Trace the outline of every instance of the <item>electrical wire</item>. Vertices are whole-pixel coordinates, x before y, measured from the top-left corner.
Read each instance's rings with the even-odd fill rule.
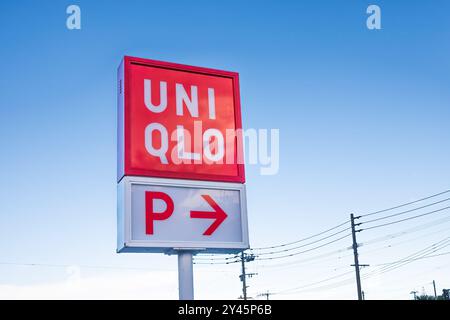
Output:
[[[350,232],[342,237],[338,238],[321,245],[302,251],[289,254],[280,256],[272,257],[267,257],[259,258],[257,255],[256,258],[258,260],[272,260],[286,258],[294,256],[315,250],[326,246],[346,238],[350,236],[351,234]]]
[[[348,257],[353,256],[353,253],[337,257],[327,258],[332,255],[341,253],[349,250],[351,247],[344,248],[308,258],[285,263],[272,264],[268,265],[263,264],[257,267],[264,269],[269,268],[289,267],[297,265],[303,265],[309,262],[317,260],[322,261],[327,261],[336,260]],[[364,248],[365,246],[370,245],[377,242],[390,240],[395,238],[436,226],[439,226],[446,222],[450,222],[450,216],[442,219],[438,219],[431,222],[422,226],[410,228],[404,231],[377,238],[367,241],[361,243],[360,246]],[[365,253],[369,253],[382,250],[408,242],[423,238],[432,234],[428,233],[427,234],[417,237],[386,246],[381,247],[374,250],[366,251],[362,251]],[[448,230],[447,228],[441,230],[433,232],[433,234]],[[326,256],[326,260],[322,259]]]
[[[390,264],[382,267],[377,270],[374,270],[369,273],[364,275],[362,278],[370,277],[375,275],[379,275],[393,270],[401,267],[414,261],[418,260],[418,258],[424,258],[450,245],[450,236],[442,240],[416,252],[404,258]]]
[[[311,242],[298,246],[286,249],[260,253],[255,253],[258,256],[262,256],[275,254],[280,253],[287,252],[312,245],[327,239],[331,238],[335,236],[351,229],[351,227],[347,227],[349,228],[344,229],[327,236]],[[252,249],[252,253],[254,253],[254,252]]]
[[[404,266],[415,261],[430,258],[442,256],[450,254],[450,252],[435,253],[450,245],[450,237],[448,237],[408,256],[402,259],[392,262],[382,263],[375,265],[381,267],[379,270],[371,271],[369,274],[363,275],[362,279],[366,279],[376,275],[388,272]],[[278,292],[274,292],[274,294],[293,294],[301,292],[321,290],[339,287],[353,283],[354,279],[351,278],[314,288],[308,288],[313,287],[319,284],[343,277],[354,272],[350,271],[335,276],[301,286],[284,290]],[[423,235],[414,239],[422,238],[428,235]],[[432,221],[434,226],[439,220],[437,221]],[[446,231],[446,229],[442,229],[441,231]]]
[[[381,213],[399,208],[410,205],[416,203],[433,198],[450,192],[450,189],[442,192],[431,195],[417,200],[406,203],[392,207],[385,209],[369,213],[361,215],[359,216],[361,217],[365,217]]]
[[[198,261],[194,261],[193,264],[200,265],[225,265],[237,263],[242,261],[239,259],[237,259],[235,260],[224,262],[217,262],[213,261],[209,262]]]
[[[293,288],[287,289],[277,292],[275,293],[278,294],[284,294],[291,291],[296,291],[296,290],[305,288],[309,287],[314,286],[321,283],[336,279],[349,274],[354,272],[352,271],[348,271],[322,280],[307,284],[302,286],[298,286]]]
[[[429,204],[419,207],[404,211],[394,214],[389,215],[384,217],[377,218],[366,221],[360,222],[363,223],[369,223],[386,219],[401,215],[415,211],[428,207],[441,203],[445,202],[450,200],[450,198],[445,198],[447,199],[442,200]]]
[[[448,239],[443,243],[438,246],[434,245],[423,252],[419,254],[414,255],[411,257],[405,258],[389,264],[385,266],[380,268],[379,272],[385,272],[396,269],[412,262],[418,260],[425,258],[427,258],[434,253],[447,247],[450,246],[450,242],[449,240],[450,238],[446,238]]]
[[[330,256],[347,251],[352,248],[351,247],[347,247],[345,248],[329,252],[319,255],[304,259],[281,263],[265,265],[265,264],[257,266],[263,269],[268,268],[273,268],[289,266],[293,266],[301,264],[308,262],[317,260],[321,261],[336,260],[350,256],[353,256],[353,252],[352,254],[335,257],[330,257]],[[322,259],[325,257],[327,259]],[[258,260],[255,261],[258,262]]]
[[[366,230],[365,231],[369,230],[386,226],[410,220],[429,215],[434,213],[439,212],[446,210],[450,208],[450,206],[449,206],[429,212],[411,217],[406,218],[387,223],[376,225],[371,227],[359,229],[361,230],[360,231]]]
[[[240,255],[235,255],[233,256],[224,258],[222,257],[217,257],[211,258],[200,256],[194,256],[194,260],[203,261],[225,261],[232,260],[240,257],[238,256]]]
[[[348,285],[353,283],[354,281],[354,277],[352,277],[340,281],[325,285],[313,288],[296,290],[288,293],[279,293],[282,295],[287,295],[300,293],[305,292],[313,292],[319,290],[329,290]]]
[[[253,250],[260,250],[273,249],[281,247],[283,247],[291,245],[308,240],[316,237],[320,235],[324,234],[328,232],[336,229],[344,225],[349,223],[349,221],[347,219],[346,221],[339,224],[333,227],[313,235],[300,239],[295,241],[277,245],[264,247],[257,247],[250,249]]]
[[[447,228],[436,231],[431,232],[433,233],[429,233],[410,239],[409,239],[384,246],[383,247],[374,249],[367,251],[362,250],[362,251],[364,254],[371,253],[383,250],[392,248],[402,244],[408,243],[408,244],[416,240],[426,238],[440,233],[444,231],[447,232],[450,230],[450,229],[448,226]]]
[[[125,270],[131,270],[154,271],[174,271],[176,270],[159,269],[132,267],[109,266],[104,266],[98,265],[100,266],[92,265],[85,265],[71,264],[73,265],[65,264],[55,264],[33,263],[26,263],[6,262],[0,262],[0,265],[22,266],[33,267],[45,267],[64,268],[75,267],[93,269],[102,269]]]
[[[407,234],[412,233],[419,231],[438,225],[442,225],[442,224],[450,221],[450,217],[444,217],[446,218],[441,218],[428,223],[421,226],[417,226],[407,229],[403,231],[389,234],[388,235],[372,239],[361,243],[363,246],[370,245],[374,243],[380,242],[400,237]]]
[[[299,293],[304,292],[308,292],[328,289],[328,290],[344,286],[353,283],[354,279],[353,277],[329,284],[322,286],[317,287],[308,289],[304,289],[311,286],[312,286],[331,280],[341,277],[348,274],[353,273],[353,271],[348,272],[344,273],[313,283],[304,286],[303,288],[299,286],[300,290],[291,291],[295,289],[289,289],[281,291],[275,294],[287,295]],[[450,253],[450,252],[445,252],[438,255],[432,255],[433,252],[428,252],[427,255],[423,255],[422,257],[418,257],[411,259],[406,260],[404,259],[401,260],[406,263],[395,268],[399,268],[403,266],[408,263],[411,263],[418,260],[428,258],[445,255]],[[369,276],[366,275],[362,276],[362,279],[366,279],[371,277],[373,272],[371,272]],[[448,246],[449,244],[447,244],[439,249],[435,249],[434,252]],[[386,273],[395,269],[385,270],[383,273]],[[420,252],[430,249],[428,247],[419,251]],[[376,275],[381,274],[380,272]]]
[[[438,254],[428,255],[421,257],[405,260],[403,260],[404,261],[411,262],[428,258],[437,257],[446,255],[450,254],[450,251],[449,251]],[[393,262],[387,263],[383,263],[371,265],[372,266],[383,266],[390,265],[403,261],[402,260],[398,260]]]
[[[431,253],[427,253],[415,258],[408,259],[404,260],[400,263],[394,262],[396,264],[389,267],[390,266],[384,266],[387,267],[382,270],[375,270],[370,272],[370,273],[362,275],[361,278],[363,280],[376,276],[390,272],[397,269],[405,266],[406,265],[418,260],[421,260],[433,257],[439,256],[441,255],[432,255]]]

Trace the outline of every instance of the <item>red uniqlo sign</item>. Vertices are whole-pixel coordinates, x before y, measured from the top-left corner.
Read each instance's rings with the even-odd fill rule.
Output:
[[[182,65],[125,56],[119,69],[118,152],[118,181],[124,176],[141,176],[245,183],[245,178],[242,157],[242,134],[238,73]]]

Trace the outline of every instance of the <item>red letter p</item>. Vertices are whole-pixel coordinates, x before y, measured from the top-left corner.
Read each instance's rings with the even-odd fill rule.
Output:
[[[156,220],[165,220],[169,218],[172,214],[174,210],[174,205],[173,201],[170,196],[163,192],[159,192],[147,191],[145,193],[146,227],[146,234],[154,234],[154,229],[153,222]],[[154,200],[156,199],[164,201],[166,205],[166,209],[162,212],[154,212]]]

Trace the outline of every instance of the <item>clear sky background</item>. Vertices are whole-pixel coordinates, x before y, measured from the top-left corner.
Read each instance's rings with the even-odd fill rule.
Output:
[[[450,25],[448,1],[342,1],[2,1],[0,5],[0,58],[2,62],[0,120],[0,171],[3,182],[0,186],[0,298],[177,298],[176,257],[153,254],[116,254],[116,69],[124,55],[129,55],[240,72],[243,124],[245,128],[280,128],[280,172],[274,176],[260,176],[258,166],[246,166],[250,239],[254,247],[280,244],[309,236],[345,221],[351,212],[362,214],[410,201],[449,189],[450,175]],[[247,271],[259,273],[248,281],[250,296],[267,291],[278,292],[298,287],[304,289],[271,296],[275,299],[354,299],[356,294],[350,247],[352,239],[348,238],[325,247],[290,258],[249,263]],[[447,210],[403,223],[359,233],[361,263],[371,264],[362,274],[377,270],[376,265],[395,261],[448,237],[450,226]],[[362,280],[367,299],[409,299],[411,290],[432,294],[431,280],[436,280],[438,291],[450,285],[450,255],[444,255],[413,262],[395,270]],[[196,298],[236,299],[241,293],[238,264],[195,266]],[[382,30],[368,30],[366,9],[369,4],[378,4],[382,11]],[[81,30],[67,30],[65,9],[72,3],[81,7]],[[374,243],[368,241],[429,223],[430,228]],[[285,264],[321,255],[321,259],[290,265]],[[445,202],[416,212],[423,213],[445,206]],[[320,283],[326,288],[307,285],[333,277],[337,278]],[[435,200],[447,199],[445,194]]]

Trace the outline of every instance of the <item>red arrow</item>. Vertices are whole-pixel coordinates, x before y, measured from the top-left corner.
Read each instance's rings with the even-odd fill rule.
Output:
[[[209,219],[216,219],[210,226],[203,234],[208,236],[212,234],[222,223],[227,217],[227,215],[217,203],[208,195],[201,195],[205,200],[215,211],[190,211],[190,218]]]

